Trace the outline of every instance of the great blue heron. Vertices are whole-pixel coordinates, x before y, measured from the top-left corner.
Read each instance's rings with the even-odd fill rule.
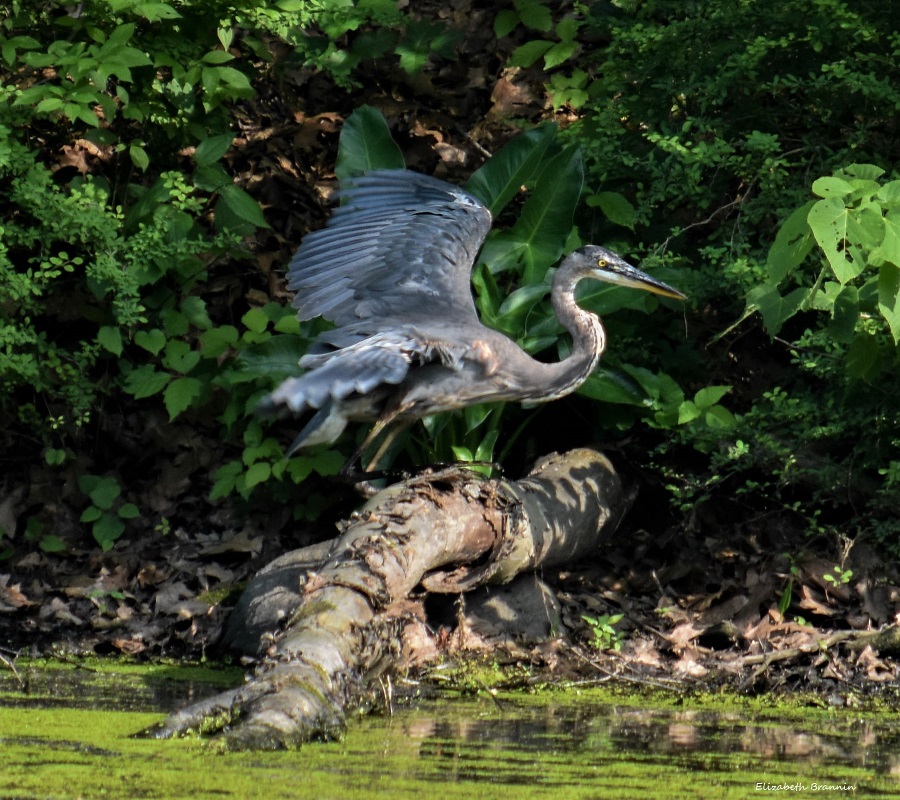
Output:
[[[532,358],[507,336],[480,323],[473,300],[470,274],[492,223],[491,213],[476,197],[444,181],[406,170],[376,170],[347,182],[338,194],[343,203],[336,208],[325,228],[307,235],[288,268],[288,288],[296,292],[294,304],[302,321],[322,316],[336,327],[319,335],[310,352],[299,360],[306,374],[285,380],[263,403],[264,410],[312,415],[288,452],[336,440],[351,420],[375,423],[346,467],[352,465],[386,427],[393,426],[367,466],[372,470],[397,432],[417,418],[489,401],[547,402],[564,396],[578,388],[595,369],[605,348],[605,333],[599,317],[576,305],[574,289],[583,278],[632,287],[683,300],[684,294],[635,268],[607,249],[589,244],[565,257],[552,282],[552,305],[561,324],[572,334],[572,353],[560,363],[543,363]]]

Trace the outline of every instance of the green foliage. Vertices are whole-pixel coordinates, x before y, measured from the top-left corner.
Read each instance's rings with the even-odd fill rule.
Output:
[[[814,182],[811,189],[822,199],[805,204],[787,218],[778,233],[767,257],[765,282],[748,293],[747,313],[760,311],[767,331],[774,336],[797,314],[813,310],[828,317],[817,326],[833,357],[843,357],[850,377],[873,380],[882,372],[897,372],[900,335],[900,181],[878,182],[884,171],[872,165],[855,164]],[[823,268],[810,271],[804,268],[815,251],[825,257]]]
[[[582,615],[582,619],[588,624],[592,635],[591,645],[598,651],[612,650],[618,652],[625,640],[624,634],[615,627],[624,617],[624,613],[610,615],[606,614],[595,617]]]
[[[833,569],[833,573],[823,573],[823,580],[835,587],[838,588],[847,584],[852,580],[853,574],[853,570],[849,569],[843,569],[840,565],[836,565]]]
[[[103,430],[103,406],[122,402],[160,403],[170,418],[216,406],[224,385],[217,359],[228,360],[247,343],[234,326],[214,323],[200,294],[210,260],[237,248],[241,237],[266,224],[255,201],[235,184],[222,162],[235,137],[227,131],[208,133],[227,126],[221,104],[247,95],[250,83],[229,73],[215,73],[227,59],[208,55],[217,38],[208,27],[188,44],[170,25],[185,18],[163,3],[109,2],[113,13],[98,13],[93,3],[79,17],[55,14],[48,5],[37,12],[14,2],[2,24],[1,54],[14,78],[0,93],[0,319],[0,415],[9,434],[40,443],[48,466],[75,473],[88,504],[82,516],[101,548],[109,550],[138,512],[136,506],[117,500],[121,478],[108,474],[99,484],[78,458],[86,430]],[[31,142],[72,130],[97,144],[107,168],[63,181],[44,164]],[[170,139],[194,141],[192,170],[165,170],[176,150]],[[66,549],[61,538],[36,532],[30,538],[50,553]],[[123,158],[138,168],[131,183],[122,179]],[[180,79],[184,103],[175,108],[170,90]],[[174,54],[201,60],[184,71]]]
[[[768,253],[762,282],[748,293],[745,316],[758,311],[769,334],[782,334],[785,329],[797,331],[792,347],[795,372],[788,384],[767,390],[742,420],[738,432],[746,446],[732,455],[733,464],[769,464],[780,484],[810,483],[817,488],[816,507],[831,506],[840,495],[869,494],[866,513],[859,515],[854,527],[884,538],[885,530],[878,520],[882,514],[894,515],[900,492],[891,470],[900,441],[900,415],[894,389],[900,364],[896,315],[900,290],[900,250],[895,245],[898,181],[879,182],[884,171],[874,166],[856,164],[814,181],[811,189],[821,199],[808,202],[787,217]],[[820,527],[813,512],[808,516],[814,528]]]
[[[832,0],[787,5],[771,0],[737,4],[715,0],[683,4],[651,0],[575,6],[577,48],[567,62],[551,68],[547,83],[557,108],[571,90],[584,118],[566,132],[584,153],[587,211],[577,218],[582,235],[658,263],[662,276],[688,293],[698,313],[685,329],[665,325],[649,335],[623,311],[610,320],[612,349],[583,392],[650,411],[649,423],[672,433],[663,448],[670,468],[677,449],[686,446],[709,457],[708,468],[668,474],[668,483],[685,509],[722,487],[756,505],[779,507],[797,515],[811,532],[869,533],[896,544],[895,520],[900,494],[893,467],[900,442],[900,413],[896,399],[899,274],[896,255],[895,176],[884,172],[897,162],[893,143],[900,98],[898,66],[900,9]],[[778,341],[770,350],[716,357],[757,319]],[[599,423],[608,429],[624,426],[629,417],[607,407]],[[537,38],[562,42],[554,17]],[[816,198],[808,202],[810,175],[827,175],[812,185]],[[504,34],[520,24],[506,13]],[[736,384],[731,394],[715,396],[729,383]]]
[[[140,511],[134,503],[123,502],[120,496],[122,491],[118,481],[114,477],[85,474],[79,478],[78,485],[91,502],[81,514],[80,521],[84,523],[90,523],[93,536],[104,552],[109,550],[125,530],[127,520],[134,519],[140,516]]]
[[[391,136],[390,131],[381,113],[369,106],[363,105],[358,108],[347,118],[341,131],[340,146],[335,169],[336,175],[342,180],[355,176],[374,169],[404,169],[405,163],[402,152]]]

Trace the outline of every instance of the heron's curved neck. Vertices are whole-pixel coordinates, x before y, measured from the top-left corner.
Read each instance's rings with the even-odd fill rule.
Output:
[[[546,398],[550,400],[567,395],[579,387],[596,368],[604,351],[606,342],[605,332],[599,317],[579,307],[575,298],[575,289],[581,279],[588,276],[581,270],[570,264],[567,259],[559,268],[553,280],[551,300],[558,320],[572,336],[573,348],[570,356],[557,364],[552,365],[554,372],[554,393]]]

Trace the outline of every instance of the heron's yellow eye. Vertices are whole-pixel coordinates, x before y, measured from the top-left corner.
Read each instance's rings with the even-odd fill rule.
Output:
[[[603,268],[607,267],[608,263],[606,259],[600,258],[597,262],[598,267]]]

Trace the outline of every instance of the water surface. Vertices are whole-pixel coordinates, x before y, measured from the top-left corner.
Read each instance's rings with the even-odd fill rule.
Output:
[[[392,716],[374,714],[352,720],[341,742],[312,744],[290,753],[222,753],[199,739],[165,742],[131,739],[130,735],[160,720],[162,714],[218,690],[210,681],[233,686],[239,674],[198,672],[156,667],[94,672],[73,668],[20,670],[21,682],[8,673],[0,674],[0,798],[272,798],[354,799],[379,798],[496,798],[601,799],[610,798],[733,798],[775,796],[900,797],[900,714],[841,708],[781,708],[758,700],[660,695],[639,697],[632,692],[599,690],[416,700],[396,706]]]

